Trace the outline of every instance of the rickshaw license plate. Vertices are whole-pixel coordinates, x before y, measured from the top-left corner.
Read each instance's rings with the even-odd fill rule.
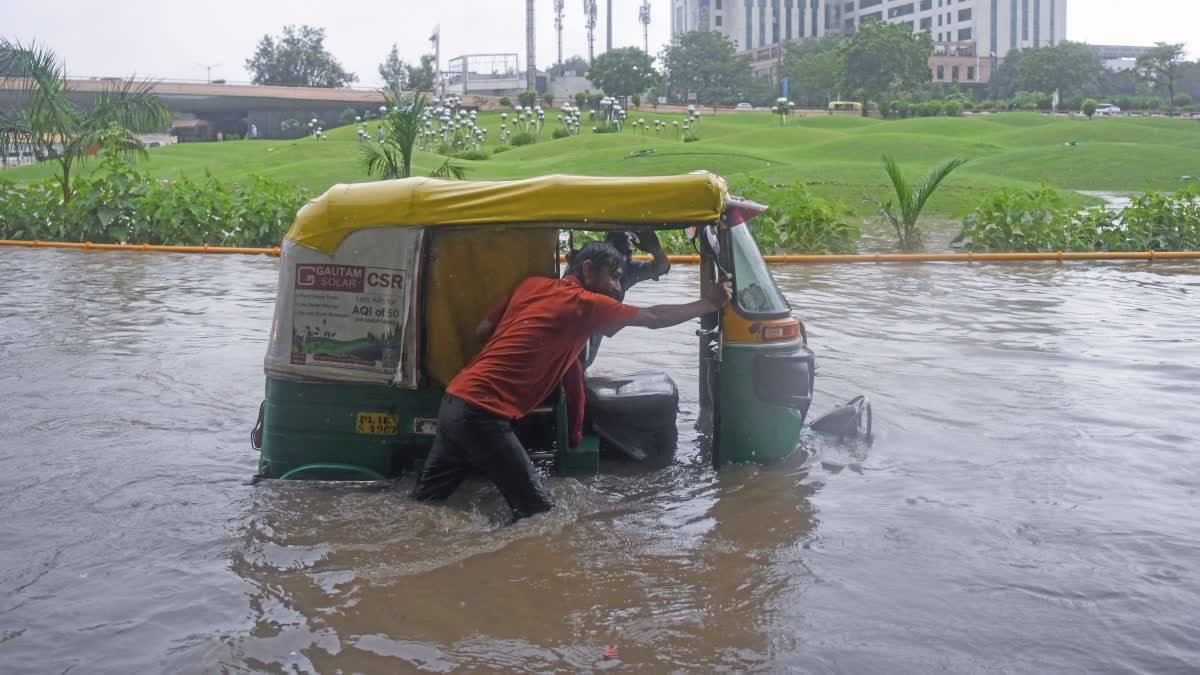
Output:
[[[397,435],[398,431],[396,416],[392,414],[386,413],[359,412],[356,416],[356,433],[368,435],[383,435],[388,436]]]

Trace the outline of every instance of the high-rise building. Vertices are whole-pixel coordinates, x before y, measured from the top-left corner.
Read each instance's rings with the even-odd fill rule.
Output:
[[[781,42],[831,34],[849,35],[867,21],[882,20],[930,33],[936,45],[931,64],[935,81],[985,82],[989,79],[992,64],[1016,49],[1054,45],[1063,40],[1066,33],[1066,0],[672,0],[671,34],[697,30],[715,30],[732,41],[740,51],[751,51],[758,72],[767,72]],[[943,78],[938,78],[937,65],[943,65]]]

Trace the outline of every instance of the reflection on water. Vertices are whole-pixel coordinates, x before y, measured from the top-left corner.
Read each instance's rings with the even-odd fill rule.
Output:
[[[643,473],[551,481],[560,508],[512,527],[499,526],[506,508],[490,486],[470,483],[446,508],[412,504],[404,498],[410,483],[364,488],[316,484],[245,484],[256,464],[246,437],[263,391],[261,369],[277,269],[270,259],[45,251],[0,251],[0,587],[0,660],[6,671],[383,672],[414,670],[788,670],[842,672],[1188,670],[1200,659],[1200,582],[1192,564],[1199,552],[1195,393],[1200,376],[1196,310],[1200,266],[1193,264],[830,266],[772,268],[818,352],[818,414],[859,392],[875,401],[876,437],[872,447],[805,438],[808,452],[770,467],[711,470],[698,438],[694,325],[657,332],[630,330],[605,343],[597,367],[615,371],[668,370],[681,388],[680,450],[671,466]],[[649,305],[691,295],[695,270],[680,266],[666,279],[634,288],[629,301]]]

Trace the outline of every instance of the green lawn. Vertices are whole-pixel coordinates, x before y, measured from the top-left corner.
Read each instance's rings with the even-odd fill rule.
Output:
[[[931,216],[960,217],[970,210],[985,192],[1003,186],[1030,186],[1043,180],[1062,190],[1129,191],[1178,189],[1181,176],[1200,176],[1200,125],[1196,121],[1146,118],[1066,119],[1031,113],[1013,113],[975,117],[892,120],[820,116],[794,120],[781,129],[776,117],[765,112],[703,117],[699,131],[701,141],[686,144],[676,140],[673,129],[657,137],[653,133],[591,134],[588,126],[581,136],[551,141],[552,118],[538,144],[512,150],[483,161],[465,161],[472,179],[510,179],[553,173],[600,175],[660,175],[707,169],[732,180],[753,173],[773,182],[803,180],[818,194],[837,199],[864,216],[871,211],[861,202],[864,194],[884,196],[887,189],[879,155],[891,152],[913,177],[949,157],[966,157],[970,162],[951,176],[926,209]],[[328,140],[254,141],[177,145],[153,150],[141,167],[162,178],[209,173],[227,181],[242,181],[256,174],[301,184],[318,193],[335,183],[370,180],[361,169],[354,127],[329,130]],[[49,177],[51,167],[35,166],[4,172],[3,178],[21,181]],[[495,145],[500,123],[499,113],[487,113],[479,124],[490,129],[489,147]],[[419,152],[414,172],[427,173],[442,161],[438,156]],[[678,115],[658,115],[647,108],[630,116],[669,121],[680,119]],[[631,151],[651,148],[655,154],[630,158]]]

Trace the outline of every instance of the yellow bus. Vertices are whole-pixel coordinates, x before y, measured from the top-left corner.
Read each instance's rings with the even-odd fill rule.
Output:
[[[861,102],[843,101],[831,101],[828,106],[829,114],[846,113],[861,114],[862,106]]]

